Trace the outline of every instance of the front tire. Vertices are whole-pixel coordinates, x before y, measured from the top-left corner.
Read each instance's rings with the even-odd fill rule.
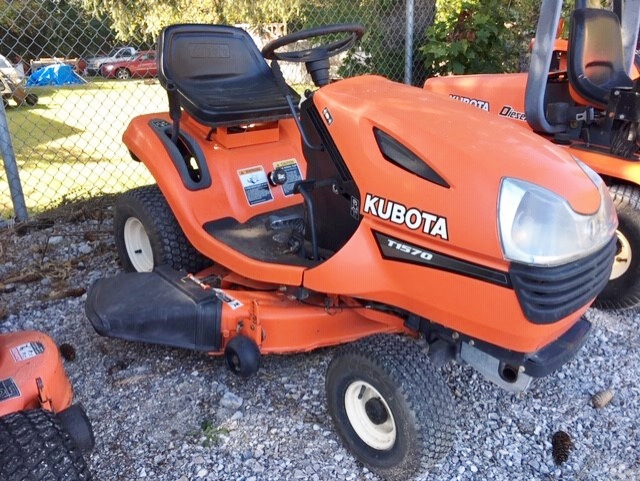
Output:
[[[617,213],[619,222],[617,233],[617,250],[609,282],[595,300],[594,306],[601,309],[628,309],[640,305],[640,191],[637,187],[622,185],[611,185],[610,190]]]
[[[157,185],[150,185],[137,188],[124,193],[115,201],[114,228],[116,249],[123,267],[127,272],[150,272],[159,265],[167,264],[176,270],[185,270],[192,273],[198,272],[211,264],[211,261],[198,252],[187,239]]]
[[[449,389],[431,364],[426,351],[419,346],[417,341],[397,335],[376,335],[341,348],[329,365],[326,376],[326,390],[328,409],[338,433],[351,453],[372,471],[390,481],[408,480],[426,471],[443,458],[450,450],[454,442],[455,428],[453,402]]]
[[[82,456],[81,450],[74,444],[70,437],[63,429],[58,419],[53,413],[40,409],[12,413],[0,418],[0,481],[39,481],[46,480],[87,481],[93,479]]]

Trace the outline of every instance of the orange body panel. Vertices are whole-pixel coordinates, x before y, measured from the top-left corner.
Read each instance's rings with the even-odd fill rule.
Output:
[[[0,335],[0,400],[0,417],[13,412],[41,407],[54,412],[62,411],[71,405],[73,398],[73,389],[65,372],[57,346],[49,336],[43,333],[34,331],[26,331]],[[37,379],[41,380],[40,386]]]
[[[531,130],[525,115],[525,93],[527,78],[526,72],[515,74],[487,74],[443,77],[427,79],[423,87],[428,91],[440,94],[467,103],[501,117],[509,119],[514,123],[527,129]],[[586,148],[578,142],[574,142],[570,145],[560,145],[567,151],[587,164],[602,176],[626,181],[640,186],[640,164],[613,156],[606,151],[601,151]]]
[[[304,179],[307,170],[294,120],[279,121],[277,141],[268,138],[273,132],[256,133],[256,144],[233,141],[236,147],[226,148],[213,136],[207,140],[211,130],[184,115],[180,129],[195,138],[205,155],[212,181],[210,187],[199,190],[186,189],[162,142],[149,126],[150,119],[169,119],[168,114],[151,114],[134,119],[123,136],[126,146],[150,169],[192,245],[238,276],[277,286],[302,286],[314,292],[379,303],[400,308],[465,335],[518,352],[534,352],[558,338],[576,322],[589,305],[552,324],[533,324],[524,317],[514,290],[431,267],[384,259],[373,233],[383,233],[424,249],[505,274],[510,269],[500,246],[496,208],[501,180],[505,177],[525,179],[564,196],[576,211],[587,215],[597,211],[601,198],[596,188],[568,153],[550,144],[541,144],[538,136],[526,129],[423,89],[398,84],[378,76],[362,76],[330,84],[314,93],[313,102],[318,112],[324,112],[324,122],[360,192],[360,225],[339,251],[316,266],[306,267],[262,262],[249,257],[207,234],[202,225],[215,219],[232,218],[241,223],[257,215],[304,202],[300,195],[284,196],[281,186],[270,186],[273,200],[250,206],[238,173],[253,167],[269,173],[278,162],[294,159]],[[224,306],[222,330],[227,341],[240,331],[256,340],[262,352],[302,351],[355,339],[374,332],[398,332],[405,330],[399,317],[357,309],[336,312],[294,301],[276,292],[262,293],[240,289],[227,291],[243,308]],[[377,127],[420,155],[449,184],[448,188],[422,179],[386,161],[373,135]],[[386,201],[424,215],[420,224],[374,214]],[[525,85],[523,75],[508,78],[497,76],[507,86]],[[540,167],[541,163],[553,169],[553,175]]]
[[[312,290],[330,285],[331,292],[374,300],[403,308],[438,323],[438,319],[446,319],[446,326],[458,332],[519,352],[533,352],[556,339],[572,326],[580,315],[586,311],[588,306],[560,321],[549,325],[533,324],[524,318],[514,290],[445,271],[405,263],[382,261],[379,250],[372,240],[369,222],[365,220],[358,231],[341,251],[321,265],[306,272],[304,284]],[[350,267],[337,277],[335,270],[346,264]]]
[[[194,191],[186,189],[176,168],[170,163],[164,146],[158,137],[150,131],[149,122],[154,119],[170,120],[167,113],[142,115],[133,119],[124,133],[123,139],[128,148],[136,148],[135,155],[143,161],[155,179],[189,240],[197,249],[205,254],[215,252],[216,261],[241,275],[274,283],[290,285],[300,285],[302,280],[302,267],[262,263],[243,256],[239,257],[235,250],[213,238],[204,231],[203,225],[207,222],[227,217],[243,222],[255,216],[276,209],[302,203],[302,199],[297,195],[284,196],[282,186],[269,188],[274,200],[254,205],[250,205],[243,189],[240,176],[243,169],[261,168],[267,173],[274,170],[274,163],[295,159],[303,176],[306,172],[306,163],[300,147],[299,137],[293,120],[279,122],[279,142],[251,144],[234,148],[226,148],[214,140],[204,141],[211,129],[193,121],[185,114],[180,129],[198,139],[205,156],[212,179],[210,188]]]
[[[253,339],[260,348],[262,354],[302,352],[352,341],[378,333],[392,333],[409,332],[399,317],[367,309],[357,303],[342,299],[338,307],[325,307],[322,296],[302,302],[283,292],[258,292],[228,289],[223,292],[235,301],[224,303],[222,316],[223,322],[222,331],[225,344],[236,335],[241,334]],[[213,354],[222,354],[224,347],[221,351]]]
[[[510,74],[485,74],[439,77],[430,78],[425,81],[424,88],[428,91],[440,94],[502,117],[513,120],[517,124],[528,128],[525,112],[525,100],[524,95],[527,82],[527,73],[512,73]]]

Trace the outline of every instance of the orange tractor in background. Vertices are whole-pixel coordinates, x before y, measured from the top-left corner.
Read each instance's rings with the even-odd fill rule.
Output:
[[[431,78],[424,83],[424,90],[445,95],[524,126],[557,145],[561,146],[595,170],[605,181],[613,197],[619,219],[616,253],[610,280],[595,302],[596,307],[609,309],[630,308],[640,305],[640,98],[637,85],[638,72],[634,62],[640,21],[640,0],[614,0],[612,10],[586,8],[586,2],[578,0],[570,16],[568,41],[557,37],[563,30],[562,1],[544,0],[541,5],[535,40],[533,41],[529,71],[524,73],[471,75]]]
[[[86,481],[92,478],[83,458],[83,451],[90,451],[94,445],[92,428],[81,404],[73,404],[73,389],[64,369],[58,348],[52,339],[42,332],[25,331],[0,334],[0,481],[41,481],[45,479],[76,481]]]
[[[87,295],[86,314],[100,335],[192,349],[223,357],[232,372],[247,378],[258,371],[261,355],[298,353],[340,344],[326,372],[325,388],[329,415],[348,449],[371,470],[388,479],[407,480],[441,460],[454,444],[456,415],[449,389],[434,364],[450,360],[465,362],[507,390],[524,390],[534,378],[547,375],[572,358],[586,340],[591,324],[583,315],[609,279],[616,243],[617,218],[607,187],[594,171],[561,148],[541,143],[537,135],[430,92],[371,75],[330,82],[329,58],[350,48],[365,32],[361,25],[329,25],[286,35],[259,49],[245,30],[223,25],[180,24],[164,28],[159,39],[159,80],[168,93],[169,111],[134,117],[122,137],[133,158],[147,166],[157,183],[127,191],[116,202],[114,216],[115,243],[125,272],[93,283]],[[286,84],[278,63],[282,61],[303,62],[318,88],[301,96]]]

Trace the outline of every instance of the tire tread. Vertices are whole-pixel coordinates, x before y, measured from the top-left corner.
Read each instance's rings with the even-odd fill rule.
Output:
[[[385,372],[397,384],[397,392],[405,401],[415,421],[413,425],[417,427],[417,436],[416,459],[410,459],[404,464],[390,469],[378,470],[388,480],[404,480],[424,474],[449,453],[453,446],[456,433],[455,415],[452,398],[449,388],[430,361],[426,349],[418,341],[405,336],[380,334],[368,337],[342,347],[330,364],[328,373],[343,356],[353,359],[359,358],[374,364]]]
[[[605,310],[630,309],[640,305],[640,261],[635,266],[635,271],[625,273],[625,277],[631,276],[630,280],[619,282],[624,280],[622,277],[609,282],[594,302],[594,307]],[[619,218],[624,217],[634,230],[633,234],[640,240],[640,189],[634,185],[615,184],[608,187]],[[640,259],[640,252],[635,252],[631,253]]]
[[[197,272],[212,264],[212,261],[196,250],[186,237],[158,186],[154,184],[133,189],[122,194],[116,202],[114,225],[116,232],[116,243],[121,261],[127,270],[133,270],[128,258],[121,231],[126,220],[130,216],[130,212],[135,212],[144,225],[151,242],[154,253],[154,264],[166,264],[177,270],[183,270],[193,273]]]

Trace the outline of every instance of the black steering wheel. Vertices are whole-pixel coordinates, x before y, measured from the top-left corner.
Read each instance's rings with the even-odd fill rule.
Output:
[[[272,68],[279,69],[276,61],[304,62],[307,70],[316,86],[320,87],[326,85],[330,82],[329,75],[329,58],[349,49],[361,38],[365,30],[361,24],[334,24],[305,30],[286,35],[268,43],[261,51],[265,59],[272,60]],[[281,48],[301,41],[333,34],[348,34],[346,37],[329,43],[323,43],[317,46],[300,50],[277,52]]]
[[[329,58],[350,48],[363,36],[365,29],[361,24],[334,24],[333,25],[321,26],[304,30],[283,36],[268,43],[262,50],[262,55],[267,59],[272,60],[274,59],[283,61],[308,63]],[[275,51],[291,44],[317,37],[343,33],[350,34],[345,38],[329,43],[306,49],[294,51],[280,52]]]

